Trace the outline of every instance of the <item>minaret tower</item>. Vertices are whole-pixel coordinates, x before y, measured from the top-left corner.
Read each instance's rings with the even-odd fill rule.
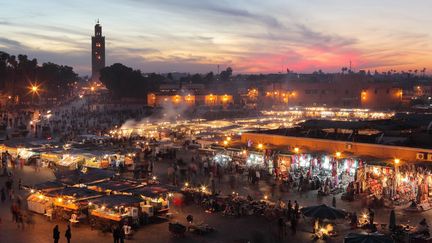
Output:
[[[100,74],[100,70],[105,67],[105,38],[102,34],[102,28],[100,24],[98,19],[97,22],[94,28],[95,28],[95,33],[93,37],[92,35],[92,81],[97,82],[99,81]]]

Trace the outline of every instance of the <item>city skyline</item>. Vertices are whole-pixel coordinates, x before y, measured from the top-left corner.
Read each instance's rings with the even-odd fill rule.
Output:
[[[432,3],[421,1],[381,1],[377,3],[370,0],[360,2],[330,1],[274,1],[267,3],[256,1],[220,1],[216,2],[187,0],[180,3],[173,0],[158,1],[154,0],[141,1],[131,0],[119,3],[115,1],[70,1],[45,1],[5,2],[0,4],[4,12],[0,18],[0,50],[16,55],[25,54],[32,58],[37,58],[40,63],[49,61],[71,66],[83,76],[91,73],[90,39],[96,19],[100,19],[106,38],[107,65],[119,62],[147,72],[215,72],[218,64],[223,69],[230,65],[238,73],[260,73],[283,72],[288,69],[299,72],[310,72],[320,69],[326,72],[340,71],[341,66],[349,66],[350,60],[355,70],[361,69],[386,71],[390,69],[402,70],[430,68],[432,48],[428,31],[431,18],[428,13]]]

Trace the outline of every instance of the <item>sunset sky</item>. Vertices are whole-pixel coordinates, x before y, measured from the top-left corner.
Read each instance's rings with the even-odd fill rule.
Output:
[[[23,53],[42,62],[50,61],[71,66],[82,75],[89,74],[91,69],[90,40],[96,19],[100,19],[107,42],[107,65],[120,62],[146,72],[203,72],[216,71],[218,63],[223,69],[231,65],[236,73],[282,72],[288,68],[298,72],[310,72],[320,69],[327,72],[339,71],[342,66],[348,66],[350,59],[355,70],[364,69],[386,71],[390,69],[402,70],[427,68],[432,71],[432,47],[430,34],[432,30],[432,1],[422,0],[366,0],[358,1],[336,0],[220,0],[216,1],[196,0],[82,0],[0,0],[0,50],[13,54]]]

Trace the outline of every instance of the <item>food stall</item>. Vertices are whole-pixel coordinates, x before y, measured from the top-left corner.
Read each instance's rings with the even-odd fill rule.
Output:
[[[25,160],[27,161],[31,157],[38,154],[38,153],[32,150],[33,149],[25,148],[17,148],[17,155],[21,157],[20,158]]]
[[[54,206],[62,208],[67,210],[71,210],[75,211],[78,210],[80,205],[79,202],[88,199],[100,197],[102,195],[94,191],[85,188],[75,187],[65,187],[65,188],[57,190],[50,191],[44,194],[45,196],[51,198]]]
[[[152,186],[150,187],[143,187],[127,190],[125,193],[142,198],[143,202],[141,206],[143,209],[150,207],[149,211],[153,211],[157,215],[163,214],[169,212],[169,199],[172,195],[168,188],[166,188],[159,186]],[[154,215],[149,215],[152,216]]]
[[[232,161],[232,160],[231,156],[227,155],[223,153],[218,153],[213,157],[213,161],[221,166],[226,167],[230,165]]]
[[[140,211],[140,204],[144,201],[141,198],[132,196],[124,195],[106,195],[101,197],[88,200],[88,205],[90,214],[93,220],[97,220],[108,223],[117,222],[132,221],[132,223],[137,224],[139,223]]]
[[[45,214],[47,209],[51,207],[52,206],[52,202],[49,198],[38,192],[39,193],[31,193],[27,198],[27,203],[29,212],[30,211],[41,214]]]
[[[73,168],[79,168],[77,167],[85,162],[85,159],[83,155],[77,154],[63,154],[61,159],[59,160],[57,164],[64,167]]]
[[[78,214],[81,207],[81,201],[91,198],[100,197],[101,195],[95,191],[89,190],[85,188],[71,187],[65,187],[65,188],[49,190],[47,189],[37,191],[34,189],[30,190],[32,192],[27,199],[28,204],[31,211],[43,214],[48,211],[54,211],[54,214],[64,219],[69,220],[72,214]],[[48,183],[47,185],[41,185],[41,188],[45,187],[49,187]],[[51,182],[52,186],[60,185]]]
[[[257,167],[261,168],[266,167],[265,161],[265,157],[263,153],[259,152],[251,151],[249,151],[248,156],[246,160],[246,166],[251,167]]]
[[[62,157],[62,154],[57,152],[41,152],[40,155],[42,162],[49,164],[49,163],[58,164]]]

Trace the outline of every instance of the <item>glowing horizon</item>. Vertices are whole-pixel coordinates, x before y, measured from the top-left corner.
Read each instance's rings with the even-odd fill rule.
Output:
[[[287,68],[296,72],[312,72],[320,69],[326,72],[337,72],[351,61],[354,70],[386,71],[393,69],[400,71],[432,69],[432,48],[428,31],[432,17],[428,12],[432,3],[418,0],[408,2],[383,0],[378,2],[370,0],[358,2],[339,0],[319,0],[297,1],[273,0],[269,2],[254,0],[213,1],[195,0],[128,0],[120,2],[112,0],[83,1],[30,0],[23,2],[8,1],[0,4],[3,10],[0,20],[0,50],[14,55],[25,54],[32,58],[37,58],[40,63],[49,61],[71,66],[81,74],[90,74],[90,39],[96,19],[100,19],[107,42],[107,65],[119,62],[145,72],[215,72],[219,64],[221,70],[230,65],[237,73],[266,73],[285,72]]]

